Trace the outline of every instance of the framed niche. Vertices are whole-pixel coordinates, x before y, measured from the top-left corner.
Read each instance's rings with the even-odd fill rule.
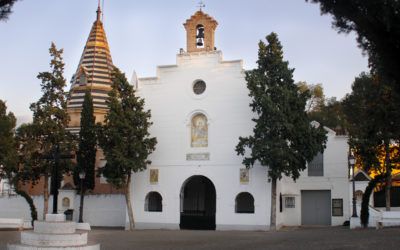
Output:
[[[200,113],[198,113],[193,116],[191,120],[191,147],[196,148],[208,147],[208,122],[207,118],[204,114]]]
[[[158,184],[159,178],[159,169],[150,169],[150,174],[149,178],[150,184]]]
[[[243,184],[248,184],[249,182],[249,169],[245,168],[241,168],[240,171],[240,183]]]

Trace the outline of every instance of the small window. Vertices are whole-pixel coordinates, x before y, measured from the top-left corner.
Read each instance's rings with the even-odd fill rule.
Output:
[[[343,216],[343,199],[332,199],[332,216]]]
[[[236,196],[235,203],[235,212],[238,213],[254,213],[255,210],[254,205],[254,200],[253,196],[250,193],[246,192],[242,192],[244,193],[240,193]]]
[[[319,152],[314,158],[311,162],[308,163],[308,176],[323,176],[323,153]]]
[[[162,212],[162,199],[161,195],[157,192],[151,192],[147,194],[145,201],[145,211],[152,212]]]
[[[295,197],[285,197],[285,208],[295,208]]]
[[[87,83],[87,79],[85,74],[83,72],[80,76],[79,81],[80,85],[86,85]]]
[[[200,80],[196,81],[193,85],[193,91],[196,95],[200,95],[204,93],[206,89],[206,83],[204,81]]]

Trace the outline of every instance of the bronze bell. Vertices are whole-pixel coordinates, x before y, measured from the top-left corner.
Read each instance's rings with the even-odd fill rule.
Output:
[[[203,47],[203,41],[200,37],[197,41],[197,46],[201,47],[202,45]]]
[[[204,28],[200,28],[198,29],[198,33],[196,37],[197,38],[204,38]]]

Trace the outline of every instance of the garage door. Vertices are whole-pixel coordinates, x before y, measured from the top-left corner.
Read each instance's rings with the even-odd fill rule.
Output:
[[[331,225],[331,190],[301,190],[301,211],[302,225]]]

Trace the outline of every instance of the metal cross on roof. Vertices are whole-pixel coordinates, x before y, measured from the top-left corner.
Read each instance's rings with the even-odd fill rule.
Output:
[[[199,4],[199,6],[198,6],[200,10],[201,11],[203,10],[201,9],[205,7],[205,5],[203,1],[200,1]]]

